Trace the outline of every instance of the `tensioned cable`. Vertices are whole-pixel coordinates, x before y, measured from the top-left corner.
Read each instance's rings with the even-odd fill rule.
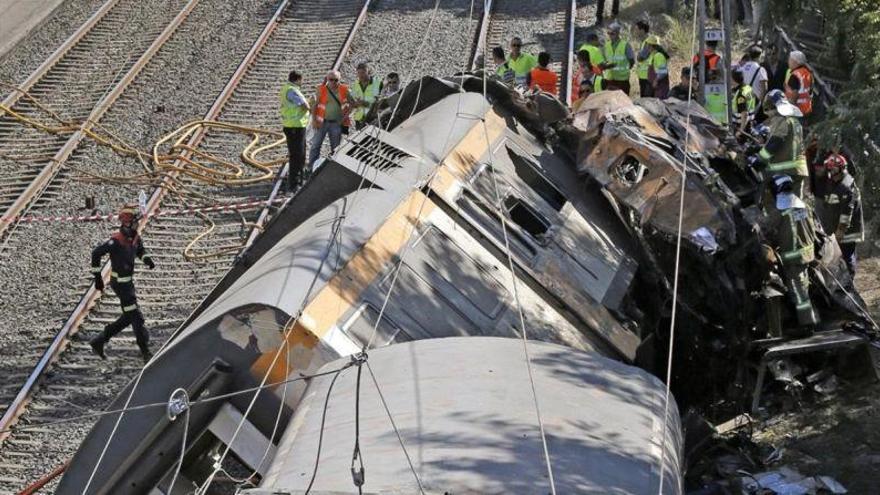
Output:
[[[314,466],[310,481],[305,491],[305,495],[309,494],[312,488],[318,472],[322,447],[327,412],[332,391],[336,381],[342,372],[344,370],[340,369],[334,376],[328,387],[323,407],[316,454]]]
[[[163,401],[132,406],[113,410],[95,411],[90,413],[53,421],[18,425],[0,431],[0,433],[7,433],[13,431],[13,429],[23,431],[32,430],[94,418],[110,415],[156,408],[164,408],[168,406],[168,401]],[[222,394],[190,402],[190,406],[197,406],[217,401],[229,399],[236,396],[271,388],[277,386],[329,375],[353,365],[347,364],[338,368],[324,372],[298,376],[298,377],[279,381]]]
[[[556,493],[550,457],[538,399],[531,367],[531,362],[527,347],[527,334],[525,326],[524,316],[518,293],[515,274],[507,231],[505,219],[500,207],[500,197],[495,182],[498,215],[502,224],[502,230],[504,234],[506,252],[513,285],[513,291],[521,323],[527,367],[542,441],[542,446],[552,494]],[[378,326],[391,295],[400,270],[400,266],[411,244],[408,244],[399,259],[388,291],[381,307],[370,338],[363,348],[365,350],[370,346],[377,332]],[[489,153],[489,166],[494,182],[495,178],[493,153],[489,139],[484,115],[481,119]],[[486,69],[482,70],[483,94],[484,102],[488,103],[487,94]],[[427,200],[427,195],[423,196],[416,218],[417,223],[422,210]],[[484,60],[488,55],[488,46],[484,43]],[[484,11],[489,6],[484,2]],[[414,223],[413,229],[417,228]]]
[[[228,454],[234,441],[256,402],[257,395],[255,394],[237,426],[231,440],[224,450],[219,459],[215,462],[214,469],[203,484],[196,492],[198,494],[204,493],[210,485],[213,479],[219,471],[222,466],[223,461]],[[316,273],[302,306],[296,315],[289,324],[283,342],[287,342],[287,338],[301,315],[317,280],[321,270],[319,269]],[[278,348],[272,361],[269,365],[263,379],[263,384],[268,379],[269,373],[274,366],[280,353],[281,347]],[[416,54],[412,68],[411,75],[419,61],[421,51],[425,44],[428,37],[426,36],[423,40]],[[386,130],[392,121],[394,114],[399,107],[401,100],[399,97],[386,126]],[[433,21],[439,9],[440,0],[436,0],[430,24],[433,25]],[[366,178],[363,174],[358,190],[355,193],[359,192]],[[337,222],[337,235],[341,230],[341,223]],[[418,92],[420,93],[422,84],[420,79]],[[342,223],[348,218],[342,215]],[[374,182],[371,182],[369,188],[374,187]],[[322,261],[321,267],[326,259],[326,255]]]
[[[520,322],[524,355],[535,410],[541,437],[544,458],[552,495],[556,495],[556,490],[549,450],[531,363],[531,359],[528,349],[528,338],[522,305],[519,296],[516,274],[509,239],[506,219],[502,207],[502,202],[498,187],[494,162],[494,151],[490,142],[488,129],[485,117],[481,119],[489,157],[488,170],[492,178],[496,201],[495,208],[501,224],[508,266],[510,273],[512,289]],[[484,101],[488,106],[487,91],[486,69],[483,73],[483,93]],[[484,61],[488,54],[488,46],[484,43]]]
[[[873,324],[876,329],[880,329],[880,328],[875,320],[871,315],[867,308],[862,305],[840,281],[824,264],[819,264],[835,282],[853,304],[862,312],[863,316]]]
[[[378,382],[370,366],[369,361],[365,361],[366,365],[381,401],[382,405],[391,424],[409,466],[415,477],[420,493],[424,495],[425,493],[424,489],[407,450],[395,421],[382,392]]]
[[[658,495],[664,494],[665,470],[669,407],[671,395],[672,364],[674,352],[675,325],[677,312],[677,302],[683,223],[685,194],[687,174],[687,162],[689,158],[688,149],[691,126],[692,102],[693,91],[688,92],[688,111],[686,119],[686,125],[681,173],[680,194],[677,231],[678,231],[675,254],[673,289],[671,315],[669,335],[669,347],[667,361],[667,368],[663,415],[663,428],[660,449],[660,473]],[[698,2],[694,1],[691,53],[695,52],[696,43]],[[725,33],[728,37],[731,33]],[[701,55],[701,61],[705,58]]]

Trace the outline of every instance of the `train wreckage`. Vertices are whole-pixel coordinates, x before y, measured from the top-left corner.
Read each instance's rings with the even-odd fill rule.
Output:
[[[720,403],[742,404],[764,377],[754,370],[756,343],[785,343],[793,314],[762,252],[761,179],[744,167],[735,142],[699,106],[673,100],[631,100],[618,91],[593,94],[573,112],[547,94],[524,95],[477,73],[417,80],[373,110],[370,125],[355,133],[319,166],[308,183],[276,213],[260,236],[157,356],[108,409],[160,403],[182,388],[192,409],[183,423],[157,407],[106,415],[98,421],[72,461],[56,493],[184,493],[211,482],[228,453],[253,474],[247,493],[329,493],[351,488],[354,399],[360,397],[360,442],[367,464],[363,490],[372,493],[531,493],[546,491],[538,432],[516,340],[526,328],[531,348],[559,493],[637,493],[682,491],[683,438],[675,401],[666,409],[663,384],[650,373],[664,377],[679,225],[682,239],[672,388],[679,404],[709,409]],[[829,345],[862,345],[873,331],[838,252],[820,237],[819,263],[810,268],[813,300],[822,318],[815,337]],[[372,361],[376,387],[356,383],[354,371],[331,374]],[[411,474],[395,434],[414,455]],[[678,219],[682,192],[685,216]]]

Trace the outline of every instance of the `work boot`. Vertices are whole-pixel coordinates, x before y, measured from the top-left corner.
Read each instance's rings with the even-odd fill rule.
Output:
[[[104,347],[105,343],[101,337],[99,336],[90,340],[89,344],[90,344],[93,353],[100,357],[102,360],[106,360],[106,356],[104,351]]]
[[[148,349],[141,349],[141,355],[145,365],[146,364],[147,364],[153,356],[152,352]]]

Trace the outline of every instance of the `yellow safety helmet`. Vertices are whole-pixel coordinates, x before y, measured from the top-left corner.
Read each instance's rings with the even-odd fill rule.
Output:
[[[121,223],[128,223],[136,221],[138,218],[140,213],[137,205],[129,204],[124,204],[121,208],[118,214],[118,217]]]

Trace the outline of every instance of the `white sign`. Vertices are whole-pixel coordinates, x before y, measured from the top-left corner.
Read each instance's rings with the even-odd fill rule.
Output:
[[[705,30],[705,41],[718,41],[720,42],[724,40],[724,34],[722,29],[711,28]]]

